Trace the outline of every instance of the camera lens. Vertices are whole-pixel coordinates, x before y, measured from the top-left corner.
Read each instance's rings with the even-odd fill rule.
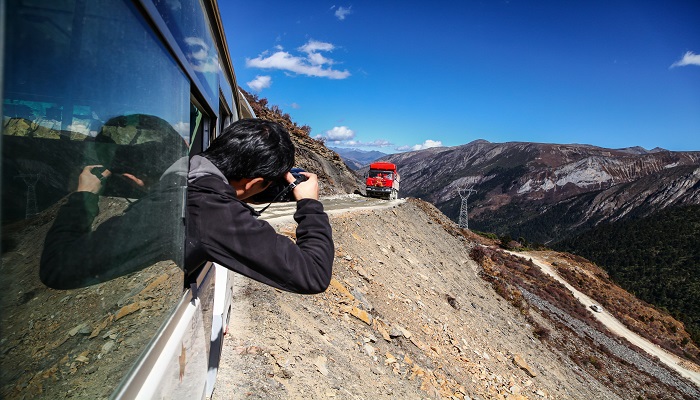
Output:
[[[253,196],[249,201],[254,203],[275,202],[291,202],[295,200],[292,190],[294,186],[286,181],[286,179],[282,179],[275,182],[264,191]],[[292,168],[290,172],[291,172],[296,184],[306,181],[308,178],[300,173],[304,171],[302,168]]]

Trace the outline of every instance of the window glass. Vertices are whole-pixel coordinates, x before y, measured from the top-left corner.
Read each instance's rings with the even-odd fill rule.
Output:
[[[374,178],[379,178],[390,179],[390,180],[394,179],[393,177],[393,173],[391,172],[374,170],[370,170],[369,173],[369,177]]]
[[[228,108],[225,104],[223,99],[220,101],[219,108],[218,130],[211,135],[211,140],[214,140],[227,126],[231,124],[231,115]]]
[[[229,109],[234,110],[236,109],[236,104],[234,103],[233,92],[231,86],[223,73],[223,68],[219,72],[219,77],[220,89],[223,96]]]
[[[205,135],[205,127],[208,123],[208,119],[200,109],[192,103],[190,106],[190,140],[191,142],[189,150],[189,155],[191,157],[200,153],[206,148],[204,139]]]
[[[8,2],[6,18],[2,137],[2,262],[0,268],[6,287],[0,293],[0,355],[0,398],[107,398],[113,392],[183,296],[182,249],[184,241],[183,203],[186,180],[190,93],[188,80],[131,3],[113,0],[16,0]]]
[[[210,27],[204,13],[204,7],[199,0],[154,0],[153,2],[199,79],[203,86],[204,94],[212,106],[217,105],[218,95],[219,57],[216,46],[213,41]]]

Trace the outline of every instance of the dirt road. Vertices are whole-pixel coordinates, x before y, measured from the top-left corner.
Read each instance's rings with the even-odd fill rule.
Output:
[[[605,325],[610,331],[626,339],[631,343],[639,347],[649,354],[658,358],[665,364],[700,387],[700,373],[687,369],[682,366],[683,360],[676,356],[671,354],[630,330],[605,310],[601,312],[593,312],[594,317]],[[557,273],[550,263],[535,255],[527,252],[520,253],[512,252],[508,252],[514,255],[525,258],[531,258],[534,263],[545,273],[551,276],[566,286],[583,305],[589,309],[591,305],[597,304],[594,300],[577,290],[557,274]]]
[[[321,198],[326,213],[330,215],[336,215],[350,210],[357,211],[392,207],[403,203],[406,199],[388,200],[384,200],[366,197],[351,194],[349,195],[341,195]],[[287,203],[273,203],[268,209],[264,211],[260,218],[269,222],[274,225],[293,222],[292,216],[296,209],[296,202],[289,202]],[[255,209],[260,210],[267,205],[254,206]]]

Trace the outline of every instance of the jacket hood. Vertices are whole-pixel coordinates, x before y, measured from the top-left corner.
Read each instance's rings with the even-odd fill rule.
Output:
[[[170,166],[167,170],[163,172],[160,179],[162,180],[163,178],[172,174],[176,175],[179,177],[184,178],[188,173],[188,162],[189,156],[183,156]]]
[[[220,178],[228,185],[228,181],[222,172],[213,164],[209,160],[204,157],[198,155],[194,155],[190,160],[190,166],[188,176],[188,183],[191,183],[198,178],[208,175],[212,175],[216,176]]]

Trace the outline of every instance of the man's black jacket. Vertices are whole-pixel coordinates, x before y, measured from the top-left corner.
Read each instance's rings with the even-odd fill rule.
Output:
[[[298,223],[296,243],[288,238],[277,233],[270,224],[257,218],[257,213],[249,206],[236,198],[235,190],[218,175],[203,175],[188,183],[186,240],[185,247],[185,268],[190,273],[208,261],[212,261],[239,273],[274,287],[296,293],[310,294],[323,292],[330,283],[334,253],[331,226],[320,202],[312,199],[304,199],[298,202],[294,219]]]

